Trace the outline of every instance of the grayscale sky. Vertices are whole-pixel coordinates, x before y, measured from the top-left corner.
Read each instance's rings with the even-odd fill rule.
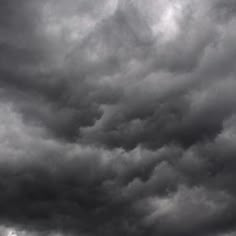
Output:
[[[236,231],[236,39],[236,0],[230,0],[0,0],[0,236],[220,236],[236,236]]]

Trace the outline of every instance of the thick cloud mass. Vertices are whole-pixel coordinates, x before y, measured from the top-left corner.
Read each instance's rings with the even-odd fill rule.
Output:
[[[236,2],[232,0],[174,0],[29,0],[1,0],[0,11],[0,236],[124,236],[236,236],[236,159],[236,30]]]

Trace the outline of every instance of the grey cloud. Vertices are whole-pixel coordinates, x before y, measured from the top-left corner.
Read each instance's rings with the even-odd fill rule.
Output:
[[[15,230],[19,236],[35,235],[60,236],[126,235],[130,236],[157,235],[164,236],[191,235],[234,235],[235,229],[235,152],[236,125],[235,112],[235,58],[235,5],[233,1],[204,1],[186,0],[173,2],[165,0],[75,1],[53,0],[12,2],[3,0],[1,4],[0,25],[0,206],[0,234],[6,234],[10,229]]]

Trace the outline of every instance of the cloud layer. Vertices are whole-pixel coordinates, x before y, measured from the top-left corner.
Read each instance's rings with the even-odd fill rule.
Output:
[[[100,1],[70,0],[28,0],[22,1],[2,0],[0,14],[0,201],[0,235],[37,236],[112,236],[124,235],[131,236],[157,235],[164,236],[234,236],[236,231],[236,190],[234,182],[236,175],[236,94],[235,65],[236,57],[235,34],[236,18],[236,2],[229,0],[200,1],[194,0],[104,0]]]

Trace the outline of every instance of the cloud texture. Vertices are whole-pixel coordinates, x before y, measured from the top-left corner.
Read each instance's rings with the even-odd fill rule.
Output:
[[[236,171],[236,65],[236,1],[208,0],[204,1],[190,0],[50,0],[1,0],[0,17],[0,223],[0,236],[16,235],[21,236],[147,236],[234,236],[236,232],[236,189],[235,185]]]

